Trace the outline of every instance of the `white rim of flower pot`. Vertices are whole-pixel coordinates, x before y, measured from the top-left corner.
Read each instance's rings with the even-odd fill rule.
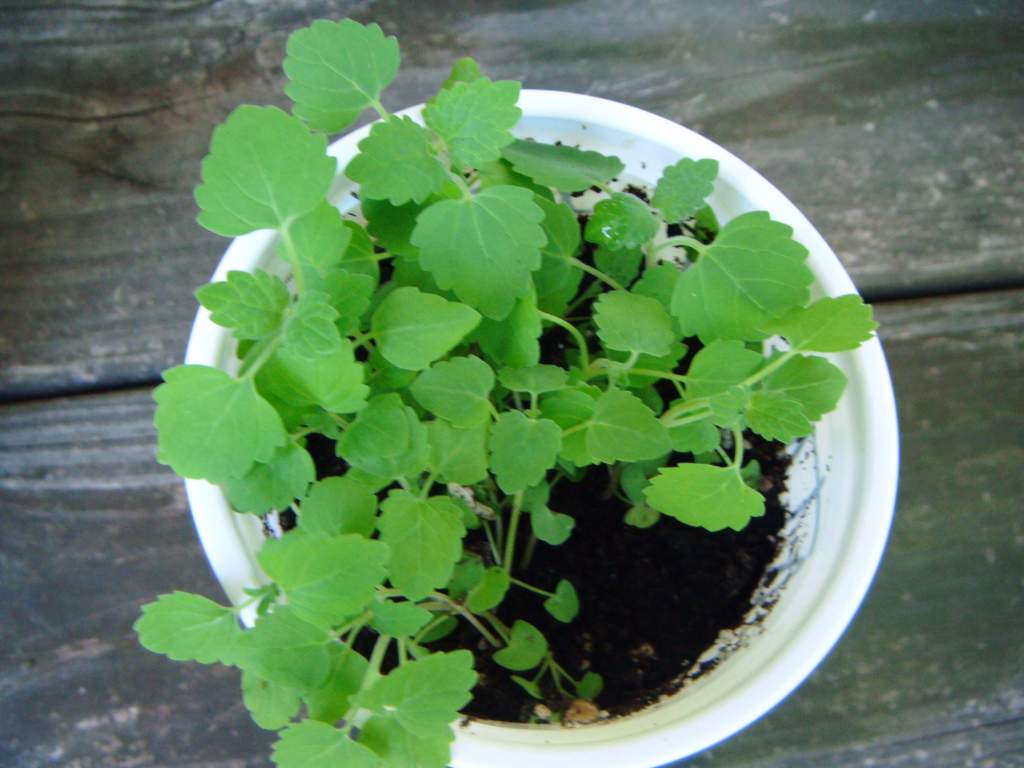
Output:
[[[842,556],[823,578],[827,586],[819,590],[785,643],[770,639],[770,628],[758,642],[758,659],[744,661],[742,679],[733,679],[696,712],[685,710],[690,685],[664,702],[631,715],[576,728],[491,723],[473,720],[457,728],[452,761],[453,768],[491,768],[529,764],[535,768],[609,765],[619,768],[656,766],[694,754],[732,735],[766,713],[800,684],[827,655],[856,613],[875,575],[888,535],[895,504],[898,470],[898,430],[892,384],[880,343],[876,338],[855,351],[834,357],[862,390],[856,417],[864,432],[858,436],[863,455],[862,482],[855,488],[857,512],[842,533]],[[585,95],[555,91],[523,90],[518,101],[526,120],[569,120],[588,127],[630,134],[637,140],[655,143],[678,156],[713,158],[719,161],[719,180],[794,229],[794,237],[807,247],[818,293],[833,296],[857,291],[835,254],[807,219],[780,191],[738,158],[711,141],[667,119],[624,104]],[[233,514],[219,488],[203,481],[186,480],[186,489],[196,528],[212,568],[231,601],[244,600],[243,588],[266,581],[254,558],[264,536],[252,517]],[[198,309],[184,362],[233,369],[233,343],[228,331],[211,323],[207,309]],[[262,230],[233,240],[211,279],[222,280],[230,270],[251,270],[261,264],[276,242],[276,233]],[[331,199],[336,202],[354,186],[341,176],[345,164],[370,129],[366,125],[331,144],[329,154],[341,160]],[[400,112],[418,119],[422,104]]]

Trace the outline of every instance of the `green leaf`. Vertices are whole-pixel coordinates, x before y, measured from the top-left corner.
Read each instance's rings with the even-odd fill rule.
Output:
[[[537,666],[548,652],[548,643],[539,630],[530,623],[520,620],[516,620],[512,627],[509,643],[506,647],[495,652],[493,656],[494,661],[504,668],[516,671],[523,671],[531,669]]]
[[[529,190],[537,196],[549,201],[554,201],[554,196],[550,188],[536,184],[532,179],[516,172],[507,160],[501,159],[495,162],[483,164],[478,170],[480,189],[485,189],[495,186],[510,185],[524,188]]]
[[[230,504],[236,511],[261,515],[273,510],[283,510],[290,506],[294,499],[304,496],[308,485],[315,480],[315,467],[310,454],[302,447],[290,441],[283,447],[278,449],[268,463],[256,463],[244,477],[230,479],[223,485]]]
[[[381,93],[392,81],[398,70],[400,59],[398,43],[394,37],[385,37],[378,24],[363,25],[346,18],[341,21],[318,20],[289,36],[283,68],[289,80],[284,92],[295,102],[294,112],[316,129],[329,133],[338,133],[350,125],[365,108],[378,101]]]
[[[540,358],[540,349],[539,338],[542,333],[542,324],[533,290],[524,297],[516,301],[512,311],[504,320],[497,321],[484,317],[474,335],[486,355],[498,365],[514,367],[528,367],[538,363]]]
[[[346,430],[338,444],[338,454],[351,465],[371,475],[384,478],[416,475],[424,469],[428,463],[430,450],[426,430],[412,409],[404,405],[397,394],[390,393],[373,398]]]
[[[418,216],[433,202],[433,198],[423,204],[409,202],[398,207],[385,200],[377,200],[364,196],[360,200],[362,213],[367,219],[367,229],[380,245],[393,254],[418,258],[419,251],[410,241]]]
[[[278,277],[270,275],[262,270],[252,272],[230,271],[226,280],[205,285],[195,291],[199,303],[211,312],[210,321],[232,330],[235,337],[241,339],[259,339],[274,332],[281,325],[290,297],[287,287]]]
[[[205,664],[217,663],[234,664],[235,648],[242,633],[234,610],[219,605],[199,595],[177,591],[170,594],[161,595],[157,600],[142,606],[142,614],[133,626],[141,645],[149,651],[165,655],[174,661],[195,661]]]
[[[309,718],[330,724],[334,724],[343,718],[349,707],[351,698],[360,689],[368,667],[368,662],[364,657],[350,647],[337,643],[330,643],[326,646],[330,660],[330,669],[325,682],[315,689],[307,690],[303,695]]]
[[[540,409],[543,416],[553,421],[564,430],[569,430],[591,419],[596,405],[596,397],[580,389],[566,389],[547,395],[541,399]],[[563,436],[560,456],[578,466],[585,466],[595,463],[595,459],[590,453],[586,443],[586,432],[582,429]]]
[[[300,357],[313,358],[323,355],[329,355],[341,345],[341,341],[336,323],[339,314],[330,306],[330,297],[326,293],[319,291],[306,291],[292,308],[284,328],[285,343],[291,353]]]
[[[697,454],[712,451],[719,445],[721,437],[719,430],[710,420],[707,419],[678,426],[673,426],[668,429],[673,451]]]
[[[738,471],[731,467],[720,467],[703,464],[682,464],[677,466],[661,469],[646,491],[648,503],[659,511],[689,525],[702,527],[712,532],[728,528],[738,531],[746,527],[750,519],[764,515],[764,498],[745,484]]]
[[[448,595],[453,599],[459,599],[468,593],[472,588],[476,586],[483,577],[485,569],[479,556],[468,552],[463,559],[455,566],[452,577],[447,587]]]
[[[388,548],[379,542],[357,534],[346,534],[335,536],[308,535],[302,536],[291,535],[266,541],[257,557],[262,569],[284,590],[289,606],[298,618],[323,627],[335,626],[362,610],[373,599],[377,585],[381,584],[387,574]]]
[[[516,140],[501,152],[518,172],[524,174],[543,186],[554,187],[565,192],[577,192],[585,190],[592,186],[603,184],[623,172],[624,164],[615,156],[605,156],[593,151],[586,151],[563,145],[553,145],[530,141]]]
[[[454,427],[443,421],[427,422],[428,438],[431,448],[431,467],[443,482],[471,485],[486,479],[488,469],[486,448],[487,424],[483,424],[467,429]]]
[[[446,653],[435,653],[423,658],[403,664],[377,680],[359,696],[359,704],[372,712],[392,719],[406,731],[421,738],[432,739],[440,732],[450,732],[450,725],[456,718],[460,709],[469,702],[477,677],[473,669],[473,655],[465,649]]]
[[[585,236],[588,241],[614,250],[625,250],[638,249],[652,239],[657,232],[659,223],[657,217],[643,201],[633,195],[615,191],[609,198],[597,202],[586,226]]]
[[[678,280],[682,273],[676,265],[668,263],[660,263],[654,267],[645,269],[639,280],[632,286],[631,291],[635,294],[649,297],[658,300],[666,310],[671,311],[672,299]]]
[[[433,590],[444,587],[451,578],[454,566],[462,554],[462,537],[466,534],[458,507],[447,497],[418,498],[405,490],[393,490],[382,504],[382,515],[380,523],[381,538],[392,550],[390,577],[392,584],[409,600],[421,600]]]
[[[534,682],[526,678],[516,675],[510,675],[510,679],[532,697],[539,700],[543,700],[544,696],[539,686]]]
[[[813,275],[805,263],[807,250],[792,238],[792,228],[771,220],[766,212],[754,212],[739,216],[724,227],[716,240],[700,257],[697,262],[680,275],[673,298],[672,310],[679,320],[685,335],[696,335],[706,342],[719,339],[760,340],[768,336],[764,328],[791,309],[806,304]]]
[[[349,475],[339,477],[328,477],[314,484],[302,504],[298,522],[299,527],[307,533],[328,536],[353,533],[369,537],[376,526],[377,498],[371,488]]]
[[[342,338],[336,347],[326,354],[309,357],[298,354],[286,346],[279,348],[269,362],[263,366],[256,378],[260,392],[296,406],[319,406],[333,413],[354,413],[365,406],[369,388],[363,383],[365,367],[355,359],[351,341]]]
[[[431,612],[410,602],[398,602],[385,600],[376,602],[371,607],[373,614],[370,624],[378,633],[398,637],[408,637],[414,635],[433,618]]]
[[[418,403],[429,411],[458,427],[469,428],[483,424],[489,419],[491,410],[489,396],[494,384],[494,373],[488,365],[475,356],[453,358],[447,361],[438,362],[420,374],[409,389]]]
[[[541,364],[522,368],[512,368],[506,367],[499,370],[498,379],[503,386],[512,391],[527,392],[533,395],[559,390],[566,386],[568,375],[566,371],[558,366]]]
[[[548,613],[561,622],[568,623],[574,619],[579,611],[579,600],[575,589],[572,583],[565,579],[561,579],[556,586],[554,596],[546,599],[543,604]]]
[[[660,513],[645,504],[638,504],[631,507],[626,513],[624,517],[624,522],[629,525],[641,529],[649,528],[658,522],[660,518]]]
[[[621,250],[613,250],[603,246],[598,246],[592,256],[596,267],[621,285],[628,287],[638,276],[644,259],[643,249]]]
[[[561,444],[561,430],[556,423],[547,419],[532,420],[519,410],[502,413],[492,427],[489,442],[491,468],[502,491],[511,494],[525,489],[540,482],[547,470],[554,466]]]
[[[568,261],[577,255],[581,242],[580,230],[575,211],[566,203],[555,203],[539,196],[534,201],[544,211],[545,217],[542,224],[548,242],[543,246],[541,267],[533,274],[533,281],[536,287],[538,305],[546,312],[557,315],[563,315],[570,301],[576,295],[584,273]]]
[[[658,357],[647,354],[640,354],[635,363],[635,369],[657,371],[667,373],[674,373],[679,366],[679,362],[687,353],[687,347],[680,342],[674,341],[670,344],[668,353]],[[620,385],[631,389],[650,388],[662,377],[637,372],[636,370],[631,370],[617,380]],[[607,350],[607,358],[623,363],[628,360],[629,354],[623,351]],[[661,409],[660,404],[657,409]]]
[[[694,358],[686,375],[687,394],[691,399],[707,397],[723,392],[741,383],[754,373],[763,361],[762,355],[746,348],[741,341],[715,341],[700,350]]]
[[[833,364],[821,357],[798,355],[788,361],[764,380],[764,390],[782,395],[788,399],[797,401],[808,419],[814,422],[835,408],[846,386],[847,379],[844,373]]]
[[[492,566],[484,571],[479,582],[469,591],[466,604],[471,611],[478,613],[490,610],[498,606],[503,600],[510,586],[509,573],[499,566]]]
[[[239,380],[216,368],[194,365],[173,367],[163,373],[164,383],[153,392],[157,404],[154,421],[158,434],[158,462],[169,465],[181,477],[204,478],[216,484],[245,475],[255,462],[268,462],[278,447],[285,444],[287,437],[280,418],[271,405],[259,396],[251,380]]]
[[[593,700],[597,698],[603,690],[604,684],[602,676],[592,671],[588,671],[584,675],[581,680],[576,686],[576,692],[578,697],[584,699]]]
[[[243,701],[253,720],[260,727],[267,730],[278,730],[288,724],[297,715],[301,705],[299,693],[294,689],[270,681],[264,680],[249,672],[243,672],[241,682]]]
[[[374,199],[387,200],[393,205],[399,206],[409,202],[422,203],[442,188],[449,178],[447,169],[433,153],[430,133],[408,117],[393,116],[374,124],[368,136],[359,142],[359,154],[351,160],[345,169],[345,175],[360,186],[360,195]]]
[[[358,273],[351,273],[341,268],[333,268],[325,273],[319,285],[323,292],[328,295],[330,305],[336,312],[335,326],[343,336],[359,330],[363,316],[369,308],[374,289],[374,282],[369,276]]]
[[[746,413],[747,423],[752,430],[768,440],[775,440],[787,443],[798,437],[806,436],[813,432],[813,426],[804,413],[799,402],[788,398],[783,393],[767,391],[757,391],[752,394],[749,407]]]
[[[669,355],[676,338],[671,318],[664,308],[657,300],[625,291],[612,291],[601,294],[593,306],[593,315],[599,337],[607,348],[621,351],[643,353],[659,357]]]
[[[431,206],[420,215],[411,242],[420,249],[420,265],[432,274],[442,290],[453,290],[460,300],[474,307],[491,319],[500,320],[509,315],[516,300],[526,295],[531,289],[530,273],[541,266],[540,248],[547,241],[540,223],[545,215],[534,201],[535,197],[530,191],[515,186],[495,186],[483,190],[470,199],[444,200]]]
[[[718,161],[711,159],[694,160],[689,158],[684,158],[666,168],[658,182],[652,201],[653,205],[660,210],[667,222],[680,222],[690,217],[705,205],[706,198],[712,193],[718,173]]]
[[[273,747],[272,760],[278,768],[382,768],[384,764],[380,757],[368,747],[353,740],[346,731],[322,722],[307,720],[286,729]]]
[[[424,122],[445,141],[454,170],[460,171],[498,160],[501,149],[513,141],[511,130],[518,122],[523,112],[516,106],[521,85],[514,81],[492,81],[484,77],[479,77],[468,83],[455,83],[439,92],[423,111]]]
[[[574,518],[566,514],[551,511],[545,504],[532,508],[530,512],[531,526],[532,530],[539,540],[553,546],[559,546],[569,539],[575,524]]]
[[[214,130],[210,151],[202,163],[202,183],[195,189],[195,199],[201,210],[198,219],[200,225],[218,234],[231,237],[262,229],[277,228],[321,204],[335,176],[336,160],[326,154],[326,139],[321,135],[311,134],[302,122],[277,108],[242,105],[234,110],[224,122]]]
[[[470,83],[478,79],[484,77],[477,62],[472,57],[462,57],[455,61],[448,77],[442,85],[443,90],[449,89],[459,83]]]
[[[331,668],[331,658],[327,649],[329,638],[324,629],[299,618],[290,606],[276,605],[272,612],[260,617],[253,628],[244,632],[238,640],[236,664],[244,670],[261,678],[289,687],[305,689],[318,687],[326,681]]]
[[[362,727],[359,737],[360,743],[364,744],[383,759],[383,768],[441,768],[449,764],[450,754],[450,743],[454,737],[450,728],[440,729],[428,739],[405,730],[396,720],[381,716],[372,716]]]
[[[450,302],[439,296],[424,293],[413,287],[402,287],[391,292],[374,313],[371,323],[372,332],[379,342],[381,354],[394,365],[411,370],[422,370],[456,346],[480,322],[480,315],[471,308],[456,302]]]
[[[733,386],[720,393],[710,396],[709,400],[711,408],[710,421],[720,427],[737,427],[741,425],[743,416],[750,404],[751,391],[745,387]]]
[[[284,260],[302,269],[308,288],[321,289],[318,284],[328,270],[341,262],[352,239],[352,230],[345,226],[345,222],[339,210],[325,200],[319,205],[289,224],[277,251]]]
[[[869,339],[878,325],[873,319],[871,306],[865,304],[859,295],[850,294],[835,298],[825,297],[804,308],[796,309],[766,326],[767,331],[785,336],[794,349],[806,351],[835,352],[852,350]]]
[[[374,286],[379,282],[380,272],[377,255],[372,241],[368,233],[361,225],[354,221],[346,219],[343,223],[345,227],[350,233],[350,240],[341,262],[340,266],[350,273],[366,275],[372,279]]]
[[[599,461],[606,463],[618,461],[632,461],[656,458],[670,451],[670,443],[667,431],[650,409],[636,396],[622,390],[609,390],[601,395],[596,402],[594,413],[586,430],[586,446],[589,453]]]

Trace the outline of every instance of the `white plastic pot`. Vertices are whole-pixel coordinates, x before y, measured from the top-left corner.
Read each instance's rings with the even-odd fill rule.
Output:
[[[829,356],[850,378],[840,406],[816,427],[816,456],[796,462],[790,476],[791,503],[801,509],[787,529],[790,562],[782,566],[786,578],[775,580],[772,609],[758,612],[758,621],[729,636],[714,651],[719,665],[664,701],[633,715],[573,728],[473,721],[458,727],[452,762],[454,768],[574,768],[650,768],[696,753],[732,735],[765,713],[802,682],[829,652],[851,620],[872,581],[888,536],[896,494],[898,454],[897,422],[892,387],[881,347],[876,339],[853,352]],[[515,132],[521,137],[580,146],[621,157],[631,181],[654,185],[664,167],[683,157],[718,159],[720,170],[711,203],[722,222],[750,210],[764,210],[795,229],[795,237],[809,249],[817,296],[855,292],[853,283],[824,239],[784,195],[745,163],[709,140],[666,119],[629,106],[584,95],[549,91],[523,90],[519,103],[525,115]],[[231,601],[242,601],[243,588],[266,581],[254,558],[264,538],[257,518],[232,513],[219,487],[189,479],[186,486],[194,521],[210,564]],[[226,330],[211,323],[207,310],[199,309],[186,353],[186,362],[234,369],[234,343]],[[258,232],[233,240],[213,277],[223,280],[229,270],[283,269],[274,256],[275,233]],[[369,130],[366,126],[335,142],[328,151],[340,161],[331,200],[345,210],[357,205],[342,171]],[[413,107],[402,114],[418,115],[421,107]]]

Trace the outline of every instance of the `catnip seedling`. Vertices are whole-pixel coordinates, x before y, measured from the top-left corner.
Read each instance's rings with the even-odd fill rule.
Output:
[[[855,295],[811,301],[807,250],[765,212],[745,213],[720,226],[708,203],[719,171],[715,160],[684,158],[665,169],[649,202],[620,188],[624,165],[614,156],[517,138],[519,83],[487,79],[471,59],[460,60],[417,122],[386,111],[380,97],[399,69],[399,44],[371,23],[318,21],[290,36],[284,65],[294,114],[272,107],[240,106],[215,130],[196,195],[201,226],[227,237],[274,229],[291,281],[265,271],[234,273],[197,291],[198,300],[238,341],[237,373],[192,364],[171,368],[155,392],[159,458],[181,476],[218,483],[237,512],[260,515],[291,508],[297,527],[265,543],[257,558],[270,581],[239,607],[176,591],[145,606],[135,628],[144,647],[174,659],[239,667],[244,702],[259,726],[280,732],[272,757],[280,768],[319,766],[446,766],[454,722],[477,681],[473,652],[489,654],[527,695],[556,704],[601,698],[601,670],[567,670],[537,626],[519,617],[501,618],[497,612],[513,589],[535,597],[557,623],[576,619],[586,584],[530,582],[528,564],[536,542],[560,547],[586,522],[551,508],[551,487],[605,471],[631,506],[622,524],[647,528],[663,516],[710,531],[739,530],[764,512],[764,498],[748,482],[760,469],[745,458],[744,432],[785,443],[810,434],[816,421],[836,406],[846,383],[842,371],[819,354],[853,349],[873,335],[872,311]],[[326,136],[344,130],[369,108],[380,116],[342,172],[359,187],[359,216],[345,217],[326,198],[337,171]],[[347,471],[319,480],[307,442],[316,434],[331,442]],[[433,650],[461,621],[475,629],[484,649]],[[573,192],[601,189],[581,233]],[[556,360],[541,350],[550,334],[567,342]],[[468,531],[482,532],[483,552],[466,549]],[[238,614],[254,605],[256,624],[243,631]],[[788,343],[783,351],[762,351],[776,335]],[[581,258],[584,239],[597,247],[592,258]]]

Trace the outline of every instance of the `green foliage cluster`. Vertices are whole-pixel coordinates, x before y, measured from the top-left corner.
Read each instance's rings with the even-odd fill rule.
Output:
[[[454,721],[476,681],[471,652],[430,650],[460,619],[471,623],[524,691],[541,698],[543,685],[570,698],[599,696],[602,678],[594,671],[576,679],[557,662],[539,628],[519,619],[507,627],[494,612],[512,588],[533,591],[555,620],[572,622],[581,604],[572,582],[536,586],[521,580],[525,533],[549,545],[564,544],[579,521],[548,506],[553,484],[579,482],[590,472],[609,472],[630,508],[624,523],[649,527],[662,515],[712,531],[742,528],[765,509],[755,484],[759,469],[744,459],[744,429],[781,442],[811,434],[814,422],[835,407],[846,382],[841,370],[814,352],[850,351],[873,334],[871,310],[855,295],[811,301],[807,252],[785,225],[758,211],[738,216],[720,228],[708,204],[718,170],[716,161],[685,158],[665,170],[649,203],[609,186],[624,169],[617,157],[514,138],[519,83],[486,79],[471,60],[461,60],[418,122],[385,111],[379,96],[398,71],[399,45],[373,24],[318,21],[290,36],[284,65],[294,116],[273,107],[239,106],[215,132],[196,194],[200,225],[227,237],[275,229],[292,283],[266,271],[234,272],[196,292],[212,319],[238,338],[238,373],[189,364],[168,370],[155,394],[160,460],[181,475],[221,484],[236,511],[258,515],[293,507],[298,528],[265,544],[257,559],[271,582],[249,592],[259,618],[243,631],[235,608],[177,591],[145,606],[136,627],[142,645],[173,659],[232,665],[242,670],[243,699],[259,726],[282,731],[272,757],[280,768],[446,766]],[[362,219],[345,218],[326,199],[337,170],[325,136],[345,129],[368,107],[380,115],[343,173],[359,185]],[[305,439],[316,432],[334,440],[348,473],[318,481]],[[602,190],[582,234],[569,195],[592,188]],[[463,550],[466,531],[482,528],[491,549],[486,560]],[[544,336],[566,340],[564,359],[541,359]],[[789,348],[764,355],[762,342],[778,334]],[[355,649],[360,634],[377,638],[366,656]],[[580,259],[584,238],[596,247],[592,261]],[[388,653],[398,664],[382,673]]]

